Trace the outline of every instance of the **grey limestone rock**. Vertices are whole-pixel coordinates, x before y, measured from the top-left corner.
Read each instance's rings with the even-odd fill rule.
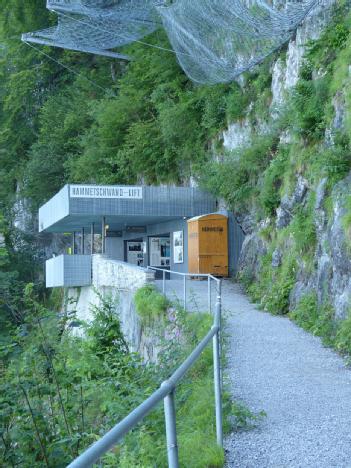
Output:
[[[280,249],[275,249],[272,255],[272,261],[271,263],[272,267],[276,268],[280,266],[281,266],[282,260],[282,253]]]
[[[262,256],[263,256],[267,253],[267,249],[264,242],[257,233],[253,233],[246,236],[243,244],[241,253],[240,257],[238,270],[240,274],[246,275],[254,278],[258,278],[259,273],[260,269]]]
[[[298,175],[295,188],[293,193],[290,197],[286,195],[283,196],[281,202],[280,206],[277,208],[276,213],[277,215],[276,224],[277,230],[288,226],[293,216],[293,210],[297,204],[301,204],[304,200],[307,194],[308,190],[308,184],[307,180],[300,175]]]

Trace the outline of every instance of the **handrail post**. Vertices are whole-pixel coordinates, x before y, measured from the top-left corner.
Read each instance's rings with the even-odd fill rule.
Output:
[[[164,295],[165,293],[165,270],[163,270],[163,280],[162,289]]]
[[[218,293],[215,312],[215,325],[219,327],[218,331],[213,337],[213,351],[214,373],[214,381],[215,403],[216,422],[216,426],[217,444],[221,447],[223,447],[223,433],[222,410],[222,397],[221,393],[222,389],[221,378],[220,350],[220,337],[221,315],[221,281],[218,284]]]
[[[174,390],[164,398],[164,410],[165,414],[166,434],[167,444],[168,466],[170,468],[179,468],[178,451],[177,439],[176,426],[176,417],[174,397],[175,395]]]
[[[210,315],[211,313],[211,278],[212,277],[208,276],[208,308]]]
[[[184,310],[186,310],[187,304],[186,293],[187,295],[186,280],[186,275],[184,275],[183,290],[183,302]]]

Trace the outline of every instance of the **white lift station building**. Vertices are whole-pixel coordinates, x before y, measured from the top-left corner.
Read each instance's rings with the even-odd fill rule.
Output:
[[[77,287],[90,285],[92,281],[92,262],[94,255],[99,255],[114,262],[126,262],[141,268],[151,267],[182,272],[189,272],[188,227],[190,220],[211,214],[211,226],[201,229],[214,256],[216,248],[227,249],[227,271],[232,274],[235,272],[244,236],[239,225],[230,213],[217,210],[218,203],[211,195],[197,188],[191,187],[147,186],[107,186],[70,184],[63,187],[58,193],[39,209],[39,232],[68,233],[73,237],[71,247],[59,255],[47,260],[46,265],[46,287]],[[227,219],[225,229],[213,226],[217,218]],[[219,232],[222,236],[219,246],[207,236]]]

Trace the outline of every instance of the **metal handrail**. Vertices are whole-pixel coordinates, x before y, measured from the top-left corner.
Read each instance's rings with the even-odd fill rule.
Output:
[[[212,303],[211,296],[212,298],[211,285],[211,281],[214,281],[217,286],[217,295],[218,293],[218,286],[221,280],[210,274],[198,273],[187,273],[169,270],[163,268],[148,266],[145,268],[155,271],[162,271],[162,291],[164,295],[166,292],[166,274],[173,275],[178,275],[183,277],[183,306],[185,311],[187,308],[187,288],[186,281],[187,277],[193,278],[194,277],[207,278],[208,310],[210,314],[212,310]]]
[[[197,277],[209,277],[219,283],[221,280],[211,274],[203,273],[196,273],[182,272],[170,270],[163,268],[151,266],[147,266],[146,268],[158,271],[163,271],[166,273],[168,273],[182,276]]]
[[[69,465],[67,468],[87,468],[92,466],[96,462],[108,451],[119,442],[124,435],[128,432],[160,403],[163,398],[164,406],[167,446],[168,464],[169,468],[179,468],[178,449],[176,427],[175,394],[176,386],[186,373],[194,364],[200,356],[211,340],[213,340],[214,385],[215,400],[216,432],[217,445],[223,447],[222,401],[221,389],[222,389],[221,377],[220,354],[221,310],[221,281],[216,279],[218,282],[218,292],[213,325],[207,334],[200,342],[186,359],[168,379],[162,383],[160,387],[148,398],[130,413],[99,440],[92,445]]]

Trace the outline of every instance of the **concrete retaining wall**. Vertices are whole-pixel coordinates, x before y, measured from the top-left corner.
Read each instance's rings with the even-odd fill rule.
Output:
[[[159,349],[159,333],[152,329],[143,327],[135,308],[134,299],[134,294],[138,289],[146,284],[154,282],[154,272],[135,266],[120,261],[112,260],[102,255],[93,255],[92,264],[92,286],[68,289],[68,309],[75,310],[77,319],[89,322],[93,320],[93,308],[100,305],[100,299],[99,295],[105,298],[110,298],[119,317],[122,330],[132,352],[138,352],[145,362],[156,362]],[[75,334],[82,334],[83,332],[81,328],[75,328]]]
[[[146,284],[154,281],[154,273],[143,268],[120,261],[111,259],[106,256],[100,255],[93,255],[92,260],[92,283],[96,288],[107,287],[117,288],[118,290],[135,291]]]

